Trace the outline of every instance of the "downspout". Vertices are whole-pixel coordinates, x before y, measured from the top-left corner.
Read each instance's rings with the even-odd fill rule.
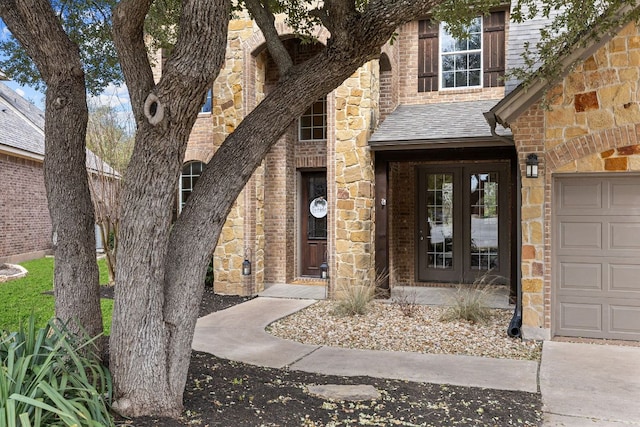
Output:
[[[520,265],[516,270],[516,303],[513,315],[507,329],[508,336],[514,338],[521,337],[522,317],[522,290],[521,281],[522,277]],[[496,131],[497,119],[494,112],[490,111],[483,114],[490,127],[491,133],[493,137],[506,142],[513,143],[513,139],[504,136],[498,135]],[[516,220],[516,243],[517,259],[521,261],[522,243],[522,236],[521,221]],[[520,166],[518,163],[518,172],[516,176],[516,203],[520,208],[522,204],[522,182],[520,170]]]

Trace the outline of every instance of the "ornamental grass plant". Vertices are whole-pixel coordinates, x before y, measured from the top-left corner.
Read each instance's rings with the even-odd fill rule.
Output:
[[[377,273],[373,281],[363,273],[361,278],[354,284],[347,285],[345,284],[339,286],[336,298],[334,312],[340,316],[347,316],[362,315],[366,313],[370,304],[376,297],[376,293],[380,284],[388,279],[388,273]]]
[[[497,287],[497,283],[501,277],[495,275],[491,275],[487,272],[475,280],[473,284],[458,284],[455,292],[450,300],[448,308],[442,316],[441,320],[446,321],[453,321],[462,320],[474,323],[486,323],[491,317],[491,311],[488,304],[490,299]]]

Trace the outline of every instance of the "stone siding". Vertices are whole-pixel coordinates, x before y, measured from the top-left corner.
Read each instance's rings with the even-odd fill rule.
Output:
[[[373,188],[374,174],[373,163],[368,144],[373,110],[377,111],[377,96],[379,78],[377,64],[368,63],[343,83],[335,92],[335,180],[337,199],[335,203],[335,234],[334,271],[331,290],[339,293],[345,289],[361,282],[375,280],[374,245],[374,209]]]
[[[530,153],[537,153],[540,161],[539,179],[522,178],[522,262],[523,320],[524,330],[532,336],[549,336],[551,328],[552,258],[552,177],[557,173],[640,172],[640,86],[638,82],[640,59],[640,30],[630,23],[614,38],[578,67],[549,93],[550,109],[536,105],[520,116],[512,126],[518,152],[521,170],[524,175],[526,157]]]
[[[0,263],[7,262],[17,262],[36,257],[43,256],[45,251],[51,250],[51,222],[48,209],[44,181],[43,166],[41,162],[16,157],[0,153],[0,218]]]

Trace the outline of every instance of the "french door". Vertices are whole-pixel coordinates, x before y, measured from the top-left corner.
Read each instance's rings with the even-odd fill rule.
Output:
[[[419,167],[418,172],[418,225],[417,229],[418,251],[417,273],[419,281],[440,282],[471,283],[485,273],[500,276],[502,282],[507,282],[510,275],[510,258],[509,231],[510,223],[508,163],[447,164]]]

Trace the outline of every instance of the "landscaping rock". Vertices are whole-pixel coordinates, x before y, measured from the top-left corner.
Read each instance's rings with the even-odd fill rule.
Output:
[[[325,399],[335,401],[357,401],[378,400],[381,396],[380,392],[374,387],[370,385],[348,385],[329,384],[325,385],[316,385],[307,387],[307,392],[312,395]]]

